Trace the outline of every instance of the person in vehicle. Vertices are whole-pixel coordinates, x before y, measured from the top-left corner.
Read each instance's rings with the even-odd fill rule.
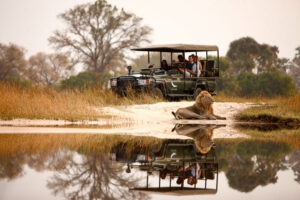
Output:
[[[169,67],[166,60],[162,60],[161,64],[161,68],[159,69],[167,71],[171,69],[170,65]]]
[[[154,65],[150,63],[149,65],[148,63],[148,68],[151,69],[155,66]]]
[[[185,73],[185,75],[189,77],[192,75],[196,75],[196,70],[197,72],[196,68],[197,66],[195,62],[194,64],[194,60],[192,55],[189,56],[189,61],[185,66],[186,70],[185,70],[182,68],[178,68],[178,70],[182,73],[186,72]]]
[[[202,69],[202,65],[198,56],[194,56],[194,63],[196,63],[196,67],[198,67],[196,69],[197,77],[199,77],[203,68]]]
[[[178,60],[179,63],[184,63],[185,61],[184,57],[182,56],[184,55],[178,55],[177,59],[178,57]]]

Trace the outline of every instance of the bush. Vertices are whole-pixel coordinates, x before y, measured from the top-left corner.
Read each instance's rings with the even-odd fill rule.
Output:
[[[265,72],[255,75],[257,74],[247,73],[241,73],[237,78],[237,83],[239,86],[239,96],[248,97],[253,97],[259,95],[268,97],[281,96],[290,96],[298,92],[295,84],[290,76],[283,73],[276,69],[273,70],[275,71],[269,72]]]
[[[6,77],[3,81],[4,84],[12,85],[20,87],[32,87],[32,85],[31,81],[24,79],[22,79],[18,77],[12,76],[8,76],[10,77]]]
[[[249,72],[241,73],[237,76],[231,74],[227,72],[222,73],[220,78],[217,82],[217,88],[219,92],[223,92],[227,95],[234,95],[242,97],[248,97],[263,96],[267,97],[284,96],[289,96],[293,95],[297,93],[297,88],[294,82],[290,76],[283,73],[276,69],[271,72],[265,72],[258,74],[254,74]]]
[[[102,74],[90,72],[81,72],[76,76],[72,76],[69,78],[62,81],[61,82],[61,88],[64,89],[78,89],[82,91],[83,90],[90,88],[102,88],[109,80],[111,76],[108,73]]]
[[[223,72],[225,73],[221,73],[221,77],[217,80],[217,91],[219,91],[225,94],[226,95],[236,95],[238,93],[239,89],[239,87],[237,83],[236,76],[234,76],[227,72]]]

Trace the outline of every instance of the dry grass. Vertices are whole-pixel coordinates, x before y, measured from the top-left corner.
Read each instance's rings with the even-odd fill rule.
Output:
[[[129,153],[137,148],[147,148],[152,146],[161,144],[164,140],[152,137],[140,137],[125,135],[104,135],[96,134],[98,135],[88,134],[0,134],[0,157],[13,155],[20,152],[28,154],[33,154],[41,152],[49,152],[56,151],[63,148],[70,149],[75,151],[79,151],[83,153],[102,152],[108,152],[117,145],[126,143],[126,149]]]
[[[27,118],[32,119],[36,118],[41,119],[65,119],[69,120],[90,119],[94,119],[106,117],[112,117],[96,111],[95,107],[99,107],[109,105],[124,105],[148,103],[154,103],[162,100],[158,98],[154,98],[147,94],[137,95],[132,92],[126,98],[122,98],[108,90],[89,90],[82,92],[71,90],[57,91],[51,88],[33,87],[28,88],[15,86],[6,84],[0,84],[0,92],[1,96],[0,101],[0,118],[4,119],[21,118]]]
[[[245,110],[244,110],[238,114],[238,118],[243,117],[241,116],[258,117],[263,115],[268,116],[272,116],[282,120],[287,119],[296,119],[300,120],[300,94],[299,94],[289,97],[279,97],[272,99],[264,99],[263,101],[268,104],[257,107],[252,107]]]
[[[221,93],[214,97],[217,102],[238,102],[243,103],[248,102],[257,104],[258,106],[251,107],[242,111],[237,115],[237,119],[252,117],[254,118],[265,115],[266,116],[272,116],[281,119],[287,119],[291,118],[300,120],[300,94],[296,94],[296,95],[288,97],[281,97],[281,96],[273,98],[268,98],[260,96],[253,98],[244,98],[231,96],[227,96]]]

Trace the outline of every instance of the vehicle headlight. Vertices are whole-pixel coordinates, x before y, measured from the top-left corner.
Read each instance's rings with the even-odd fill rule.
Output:
[[[142,79],[138,80],[138,85],[146,85],[146,80],[145,79]]]
[[[148,80],[144,79],[139,79],[138,81],[138,85],[150,85],[151,81],[151,79],[146,79]]]
[[[116,87],[117,85],[117,80],[116,79],[112,79],[111,81],[111,85],[112,87]]]

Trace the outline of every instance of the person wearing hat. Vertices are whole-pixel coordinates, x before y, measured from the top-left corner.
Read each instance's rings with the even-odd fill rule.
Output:
[[[150,69],[151,69],[155,66],[153,64],[149,63],[147,67]]]

